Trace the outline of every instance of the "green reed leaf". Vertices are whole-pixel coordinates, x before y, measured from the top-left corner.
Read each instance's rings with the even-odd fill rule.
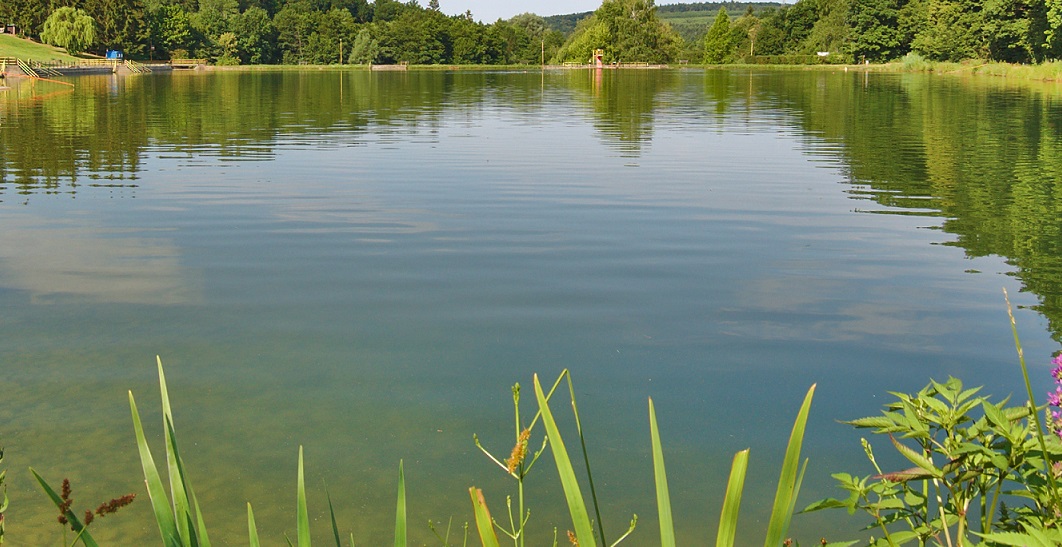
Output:
[[[534,377],[534,385],[535,393],[540,409],[541,416],[547,432],[550,446],[562,485],[575,530],[576,537],[583,547],[596,547],[596,541],[593,529],[572,464],[536,373]]]
[[[720,519],[716,542],[716,547],[733,547],[735,539],[740,506],[748,463],[750,448],[735,453],[733,459]]]
[[[662,547],[674,547],[676,544],[672,512],[666,474],[665,465],[653,401],[649,397],[649,414],[654,473],[661,544]]]
[[[784,459],[771,515],[768,525],[765,547],[775,547],[781,544],[787,532],[797,494],[799,478],[803,473],[799,471],[800,453],[808,416],[816,385],[813,384],[809,389],[801,406],[792,429]]]
[[[157,524],[160,530],[160,534],[166,547],[182,547],[182,542],[174,516],[170,510],[169,501],[145,437],[139,415],[132,392],[129,390],[129,399],[131,411],[138,448],[149,496]]]
[[[405,481],[404,480],[403,460],[400,460],[399,469],[399,477],[396,512],[395,537],[394,543],[395,547],[406,547],[407,543],[407,525]]]
[[[483,547],[499,547],[499,541],[493,527],[493,523],[490,513],[483,495],[482,490],[472,487],[469,490],[474,511],[474,515],[479,536]]]
[[[330,495],[326,487],[326,496],[328,503],[331,524],[335,542],[337,547],[342,547],[341,539],[339,533],[333,504],[330,498]]]
[[[309,523],[305,487],[303,457],[303,448],[300,444],[299,449],[297,480],[297,538],[299,547],[310,547],[311,541],[309,527]]]
[[[248,527],[249,547],[260,547],[260,543],[257,530],[253,512],[251,504],[249,502],[247,505]]]
[[[193,541],[194,529],[191,525],[188,499],[178,457],[172,425],[172,412],[168,395],[168,391],[160,356],[156,356],[159,379],[166,448],[166,455],[171,497],[175,521],[184,545],[190,545]]]

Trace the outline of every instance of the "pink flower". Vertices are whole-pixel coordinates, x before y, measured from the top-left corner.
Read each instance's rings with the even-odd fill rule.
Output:
[[[1057,386],[1054,392],[1048,393],[1047,397],[1047,401],[1050,406],[1057,407],[1062,407],[1062,386]]]

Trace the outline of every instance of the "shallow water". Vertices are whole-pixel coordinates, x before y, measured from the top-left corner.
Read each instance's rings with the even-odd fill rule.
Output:
[[[483,487],[497,517],[513,485],[472,443],[473,432],[501,459],[513,447],[511,384],[522,383],[525,419],[531,414],[533,372],[550,382],[570,368],[610,537],[640,516],[633,545],[656,544],[646,399],[653,396],[664,439],[680,544],[712,536],[732,453],[753,448],[742,522],[747,543],[760,539],[789,427],[807,387],[818,383],[805,449],[810,461],[800,505],[833,494],[831,472],[869,473],[856,433],[835,421],[876,413],[890,390],[912,391],[952,374],[997,396],[1023,393],[1001,289],[1009,289],[1037,389],[1046,390],[1049,355],[1059,347],[1062,310],[1062,98],[1056,91],[925,76],[824,72],[658,71],[579,72],[309,72],[185,74],[78,78],[72,90],[20,81],[0,96],[0,356],[3,377],[0,424],[9,484],[8,541],[13,545],[53,544],[61,534],[50,508],[25,469],[31,465],[55,484],[70,476],[78,509],[142,487],[125,392],[132,389],[156,447],[161,449],[155,355],[165,363],[178,435],[215,543],[240,543],[246,539],[245,503],[252,502],[263,538],[294,536],[295,463],[303,444],[316,537],[330,538],[325,488],[336,505],[340,526],[366,544],[383,544],[392,532],[398,461],[404,459],[413,541],[430,543],[426,521],[469,520],[468,486]],[[548,456],[528,479],[535,544],[570,526]],[[157,538],[145,494],[131,508],[94,525],[93,534],[107,543],[134,544]],[[792,532],[802,540],[855,538],[865,520],[841,514],[797,515]]]

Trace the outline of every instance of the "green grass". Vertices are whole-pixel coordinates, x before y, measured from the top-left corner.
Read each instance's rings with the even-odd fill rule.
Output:
[[[0,57],[14,57],[29,61],[49,62],[58,60],[65,61],[73,61],[78,59],[68,54],[62,49],[21,38],[8,34],[0,34]]]

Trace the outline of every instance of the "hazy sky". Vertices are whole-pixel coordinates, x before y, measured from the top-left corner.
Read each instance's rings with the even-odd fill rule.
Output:
[[[439,0],[441,11],[449,15],[459,14],[471,10],[475,19],[488,23],[492,23],[498,19],[507,19],[518,14],[529,12],[544,16],[592,11],[600,6],[602,0]],[[673,2],[657,0],[656,5],[668,4]],[[427,6],[427,0],[419,0],[420,5]]]

